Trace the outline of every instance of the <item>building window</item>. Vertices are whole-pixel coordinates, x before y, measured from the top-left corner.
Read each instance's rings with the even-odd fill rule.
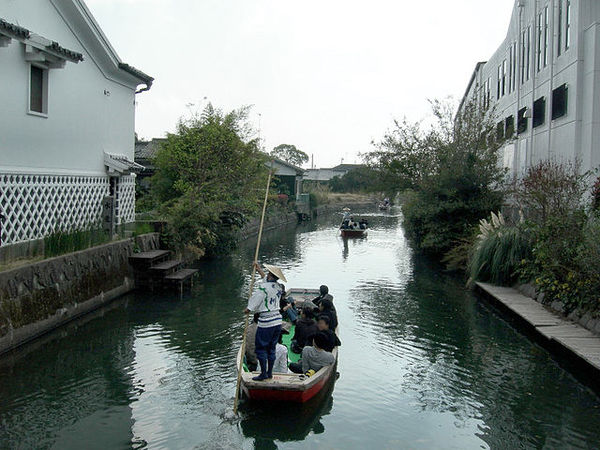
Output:
[[[43,114],[43,115],[47,114],[47,101],[48,69],[42,68],[34,65],[30,65],[29,101],[29,112],[32,113]]]
[[[553,90],[552,95],[552,120],[559,118],[567,114],[568,91],[566,83]]]
[[[491,77],[488,77],[488,78],[485,84],[485,95],[484,99],[485,103],[485,109],[489,108],[491,101]]]
[[[521,84],[530,79],[530,72],[531,50],[531,25],[525,30],[523,31],[522,36],[521,62]]]
[[[516,89],[517,81],[517,44],[516,42],[512,44],[511,66],[511,92],[515,90]]]
[[[508,139],[514,136],[514,116],[510,115],[512,116],[508,116],[505,120],[505,137]]]
[[[498,141],[502,141],[504,138],[504,130],[505,124],[504,126],[504,121],[501,121],[497,123],[496,128],[496,140]]]
[[[563,10],[563,0],[558,0],[557,24],[556,28],[557,32],[557,57],[561,56],[562,50],[562,32]]]
[[[570,0],[566,0],[565,11],[565,50],[569,49],[571,44],[571,2]]]
[[[504,96],[506,92],[507,65],[507,61],[505,59],[502,63],[501,70],[502,72],[501,95]]]
[[[545,97],[541,97],[535,101],[533,105],[533,121],[532,125],[534,128],[544,124],[545,120],[545,113],[546,101]]]
[[[500,99],[501,95],[501,86],[502,70],[501,65],[499,65],[497,71],[497,99]]]
[[[542,26],[543,20],[543,13],[539,13],[537,21],[537,26],[536,49],[536,63],[537,71],[540,71],[542,67],[542,48],[543,30]]]
[[[549,36],[549,11],[547,5],[544,9],[544,13],[543,32],[544,36],[543,59],[543,66],[546,67],[548,62],[548,58]]]
[[[522,107],[518,112],[517,131],[519,135],[527,130],[528,123],[528,119],[525,116],[527,109],[526,107]]]
[[[509,66],[508,71],[508,93],[512,92],[512,86],[513,80],[512,82],[513,64],[513,48],[512,43],[509,47],[509,57],[508,62]]]

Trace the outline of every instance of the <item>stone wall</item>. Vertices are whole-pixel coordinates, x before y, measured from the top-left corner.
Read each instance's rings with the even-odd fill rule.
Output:
[[[7,351],[98,307],[134,288],[133,279],[128,259],[134,250],[145,251],[159,248],[159,233],[151,233],[44,260],[30,265],[20,267],[0,273],[0,353]]]

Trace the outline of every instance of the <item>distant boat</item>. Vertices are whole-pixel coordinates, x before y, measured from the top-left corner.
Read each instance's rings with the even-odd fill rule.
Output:
[[[338,353],[337,346],[332,351],[335,359],[334,364],[322,368],[313,375],[309,377],[303,374],[294,374],[274,373],[272,379],[257,381],[251,380],[259,372],[250,372],[244,364],[241,379],[241,390],[248,399],[255,400],[260,400],[305,403],[325,388],[333,378],[336,372]],[[320,293],[318,289],[290,289],[287,293],[288,297],[294,297],[297,307],[306,302],[312,302],[312,299],[318,297]],[[237,356],[237,367],[240,367],[240,362],[243,357],[241,346]],[[284,339],[284,344],[288,344],[288,353],[290,353],[289,344]],[[288,336],[293,335],[293,328]]]

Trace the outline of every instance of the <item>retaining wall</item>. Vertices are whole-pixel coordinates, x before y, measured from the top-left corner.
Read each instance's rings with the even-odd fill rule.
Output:
[[[151,233],[48,259],[0,273],[0,354],[10,350],[100,306],[133,289],[133,278],[128,258],[137,247],[141,252],[159,248],[159,233]]]

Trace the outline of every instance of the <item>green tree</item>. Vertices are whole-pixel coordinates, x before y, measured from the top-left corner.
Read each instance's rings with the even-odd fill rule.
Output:
[[[155,197],[160,203],[160,213],[168,222],[167,233],[173,247],[179,250],[188,250],[199,256],[218,252],[219,248],[225,246],[224,239],[232,228],[239,227],[243,222],[243,217],[258,210],[268,170],[265,165],[265,157],[259,150],[257,139],[251,139],[252,131],[247,121],[248,107],[225,113],[208,105],[200,116],[179,122],[176,133],[168,135],[167,140],[161,147],[155,161],[157,172],[152,178],[152,190]]]
[[[343,192],[347,193],[354,192],[369,192],[378,191],[381,186],[379,181],[380,171],[374,169],[371,167],[366,166],[362,167],[358,167],[349,171],[341,177],[337,176],[333,178],[328,182],[332,192]]]
[[[380,171],[386,191],[403,191],[405,200],[403,205],[404,223],[408,235],[421,250],[440,256],[446,253],[461,241],[471,236],[473,227],[492,211],[496,211],[502,206],[504,193],[502,186],[506,172],[498,165],[498,151],[500,144],[487,138],[494,132],[494,118],[492,112],[481,111],[476,104],[467,104],[461,112],[456,115],[453,103],[446,101],[431,101],[433,116],[432,124],[426,128],[421,122],[395,121],[394,126],[375,146],[376,150],[366,155],[371,167]]]
[[[299,167],[309,161],[309,156],[304,152],[298,149],[295,145],[285,144],[280,144],[271,150],[271,155],[281,159],[289,163]]]

